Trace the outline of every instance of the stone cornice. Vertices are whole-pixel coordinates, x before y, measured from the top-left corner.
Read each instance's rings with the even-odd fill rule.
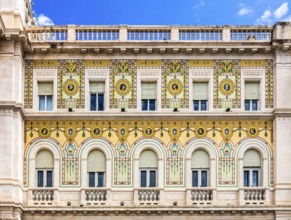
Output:
[[[19,103],[11,101],[0,101],[0,115],[3,114],[10,115],[8,114],[13,114],[15,116],[19,114],[22,118],[23,119],[25,118],[25,114],[23,106],[21,103]]]

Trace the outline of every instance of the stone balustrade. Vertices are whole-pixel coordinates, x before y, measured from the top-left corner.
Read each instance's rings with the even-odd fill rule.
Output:
[[[51,205],[56,204],[56,203],[58,199],[58,190],[53,188],[49,189],[50,188],[46,188],[40,189],[42,188],[39,188],[35,189],[29,189],[28,192],[29,197],[28,198],[28,204],[31,205]]]
[[[27,28],[26,32],[30,42],[63,42],[68,41],[68,42],[117,41],[125,42],[138,41],[172,41],[176,42],[178,41],[182,42],[189,41],[227,42],[231,41],[235,42],[240,41],[249,41],[270,42],[272,39],[273,26],[78,26],[70,25],[68,26],[39,26]]]
[[[162,195],[163,194],[162,190],[161,190],[157,188],[139,188],[134,190],[134,203],[137,205],[153,205],[160,204]]]
[[[99,201],[97,202],[106,201],[107,199],[107,191],[105,188],[104,190],[100,189],[94,189],[90,190],[85,190],[86,200],[87,201]]]
[[[239,194],[240,200],[240,204],[243,205],[264,205],[268,203],[269,203],[269,190],[265,188],[259,187],[254,187],[248,188],[250,187],[244,187],[246,188],[242,188],[239,190],[240,196]]]
[[[193,188],[188,190],[190,194],[190,204],[195,205],[208,205],[212,204],[214,195],[213,197],[214,192],[213,192],[214,190],[210,188]]]

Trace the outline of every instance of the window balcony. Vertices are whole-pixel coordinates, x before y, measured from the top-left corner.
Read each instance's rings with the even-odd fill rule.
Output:
[[[191,188],[187,189],[187,205],[212,205],[216,197],[216,191],[214,188],[204,187],[194,187],[196,188]]]
[[[135,205],[156,205],[161,204],[161,203],[163,200],[164,191],[162,189],[156,188],[152,187],[154,188],[139,188],[134,190],[134,201]]]
[[[239,189],[239,197],[240,205],[269,205],[270,203],[270,191],[268,188],[260,187],[245,187]]]
[[[81,189],[81,204],[86,205],[106,205],[108,201],[110,201],[111,194],[111,190],[104,188],[88,188],[84,189]]]
[[[58,190],[59,189],[51,188],[37,188],[33,189],[29,189],[28,192],[28,205],[56,205],[58,202],[59,195]]]

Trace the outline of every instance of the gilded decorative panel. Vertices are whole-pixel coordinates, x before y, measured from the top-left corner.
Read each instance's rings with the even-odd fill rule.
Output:
[[[24,164],[28,164],[27,162],[29,150],[38,140],[48,140],[53,141],[61,153],[60,157],[62,158],[61,182],[61,186],[80,185],[80,151],[85,148],[88,142],[94,140],[100,140],[104,141],[111,152],[113,152],[113,184],[116,186],[128,186],[132,185],[131,177],[133,170],[133,162],[131,155],[135,148],[141,141],[146,140],[150,142],[157,143],[164,149],[165,171],[165,185],[175,185],[180,186],[185,185],[185,176],[184,172],[185,162],[185,154],[188,148],[194,141],[198,142],[208,141],[216,152],[217,171],[218,175],[217,180],[218,186],[228,185],[233,186],[237,185],[236,178],[237,173],[235,153],[243,142],[247,140],[257,140],[263,142],[272,156],[272,121],[256,120],[252,121],[248,120],[243,120],[239,121],[233,120],[224,121],[224,120],[209,121],[205,120],[201,121],[197,120],[139,120],[123,120],[110,121],[106,120],[70,121],[61,120],[57,121],[46,120],[48,121],[25,121],[25,159]],[[26,174],[24,181],[27,185],[27,175]],[[27,165],[23,173],[27,173]]]
[[[188,60],[163,60],[162,71],[162,108],[189,108],[188,94],[189,74]]]
[[[111,60],[110,69],[110,83],[111,87],[110,92],[110,108],[115,109],[122,109],[120,108],[131,109],[136,108],[136,77],[137,72],[136,69],[136,60]]]
[[[26,61],[25,66],[25,77],[24,94],[24,107],[28,109],[32,109],[33,107],[33,62],[31,61]]]
[[[84,90],[85,70],[83,61],[77,60],[72,60],[68,61],[64,60],[59,63],[58,69],[58,108],[71,108],[75,109],[84,108],[84,94],[85,88]]]

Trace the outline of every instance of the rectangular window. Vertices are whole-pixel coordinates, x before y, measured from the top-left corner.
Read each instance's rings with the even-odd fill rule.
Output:
[[[88,172],[89,187],[105,187],[105,173],[103,172]]]
[[[155,170],[141,170],[140,173],[140,186],[143,187],[156,187],[157,185],[157,171]]]
[[[208,187],[208,170],[202,169],[204,170],[200,169],[196,169],[198,170],[192,170],[192,187]]]
[[[260,92],[259,93],[260,83],[258,82],[245,82],[245,111],[257,111],[259,110],[259,106]]]
[[[39,111],[52,111],[53,109],[53,83],[51,82],[38,82],[38,87],[39,105]]]
[[[193,85],[193,110],[196,111],[207,111],[208,109],[208,82],[194,82]]]
[[[37,187],[53,187],[53,171],[51,170],[37,170]]]
[[[105,83],[103,82],[90,82],[90,110],[93,111],[104,111],[104,99],[105,87]]]
[[[260,184],[260,170],[257,168],[244,168],[244,179],[243,184],[244,182],[244,187],[258,187]]]
[[[155,111],[156,109],[156,101],[157,97],[156,93],[157,87],[157,83],[155,82],[142,82],[141,85],[141,107],[142,111]]]

